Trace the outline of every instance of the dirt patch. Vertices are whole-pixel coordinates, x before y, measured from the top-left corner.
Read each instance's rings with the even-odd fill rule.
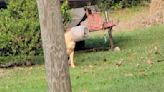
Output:
[[[139,14],[137,14],[134,16],[126,20],[122,21],[119,22],[115,28],[114,26],[114,30],[119,31],[126,31],[133,30],[137,28],[150,27],[154,25],[163,24],[164,24],[164,0],[152,0],[149,6],[149,8],[146,8],[148,9],[142,11],[142,9]]]
[[[144,16],[148,16],[149,12],[147,11],[142,11],[141,13],[137,14],[130,18],[126,20],[120,21],[119,22],[117,25],[117,26],[114,27],[114,30],[117,31],[128,31],[133,30],[137,28],[141,28],[147,26],[147,24],[146,26],[147,22],[145,22],[145,18],[147,18]]]
[[[1,78],[3,74],[4,75],[5,74],[5,70],[4,69],[0,69],[0,76]]]
[[[157,24],[164,24],[164,0],[152,0],[150,6],[150,12],[149,16],[150,14],[149,19],[149,23],[150,25]]]

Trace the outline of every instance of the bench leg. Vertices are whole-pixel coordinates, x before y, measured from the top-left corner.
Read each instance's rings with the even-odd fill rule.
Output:
[[[114,49],[114,47],[112,35],[112,28],[111,26],[108,30],[109,40],[109,45],[111,50],[113,51]]]

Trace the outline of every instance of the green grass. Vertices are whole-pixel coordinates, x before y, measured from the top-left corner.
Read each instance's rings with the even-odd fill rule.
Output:
[[[10,69],[0,70],[0,80],[1,78],[0,85],[0,92],[46,92],[46,84],[44,76],[45,76],[44,73],[44,68],[41,66],[35,66],[33,67],[16,68]]]
[[[118,52],[105,51],[103,52],[75,52],[75,64],[78,66],[74,69],[70,69],[70,72],[73,92],[163,92],[164,88],[164,40],[164,25],[157,26],[145,29],[136,29],[135,31],[123,32],[116,32],[113,36],[115,45],[120,47],[122,51]],[[0,92],[46,92],[47,88],[45,77],[45,71],[43,65],[38,65],[31,67],[18,68],[6,69],[0,69]],[[91,33],[91,36],[87,39],[86,44],[87,47],[108,47],[108,43],[104,43],[103,37],[103,33],[99,32]],[[122,64],[119,66],[116,64],[122,60]],[[148,61],[154,62],[153,64],[149,64]]]

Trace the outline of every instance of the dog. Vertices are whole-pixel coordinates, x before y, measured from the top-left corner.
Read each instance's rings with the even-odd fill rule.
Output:
[[[68,28],[65,32],[64,37],[65,37],[66,51],[66,52],[68,56],[68,63],[73,69],[75,67],[73,59],[74,57],[74,50],[76,42],[72,39],[71,34],[70,28],[69,30]]]
[[[89,31],[87,28],[88,27],[82,26],[74,26],[76,27],[68,28],[67,28],[64,34],[66,47],[66,51],[68,56],[68,63],[70,66],[70,67],[74,68],[75,67],[74,60],[74,50],[76,43],[76,42],[84,40],[88,35]]]

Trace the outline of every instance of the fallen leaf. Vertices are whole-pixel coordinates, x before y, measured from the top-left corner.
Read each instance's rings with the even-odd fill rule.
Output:
[[[81,91],[84,92],[89,92],[85,90],[86,91]]]
[[[123,61],[123,59],[122,59],[117,62],[116,63],[116,64],[118,67],[122,65]]]
[[[150,59],[149,58],[146,62],[148,63],[146,64],[153,64],[153,61]]]
[[[131,73],[126,73],[125,76],[128,77],[132,77],[134,75]]]
[[[93,66],[91,65],[88,66],[91,68],[93,68]]]
[[[141,64],[136,64],[136,67],[139,67],[140,65]]]
[[[140,76],[142,76],[146,75],[145,70],[140,70],[139,73]]]
[[[139,72],[139,75],[144,76],[145,74],[145,72]]]

